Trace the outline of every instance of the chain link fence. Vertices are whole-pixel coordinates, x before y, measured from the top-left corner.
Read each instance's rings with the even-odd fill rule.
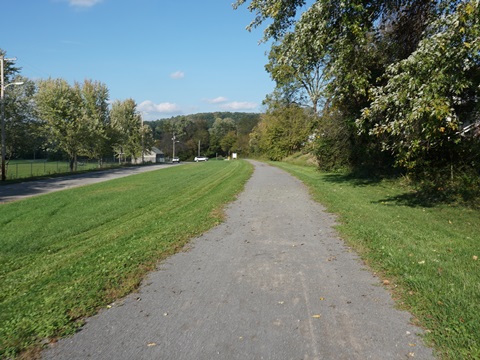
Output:
[[[7,180],[11,180],[28,178],[52,175],[55,174],[70,173],[70,164],[66,161],[56,161],[34,160],[16,160],[8,163],[6,170]],[[99,165],[98,161],[92,160],[90,161],[81,161],[77,162],[77,172],[98,169],[103,169],[122,166],[117,162],[103,162]]]

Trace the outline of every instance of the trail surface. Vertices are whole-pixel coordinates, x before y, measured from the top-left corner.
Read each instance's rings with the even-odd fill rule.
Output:
[[[188,250],[173,256],[161,264],[158,270],[149,275],[139,290],[88,320],[83,329],[72,337],[61,340],[43,353],[43,359],[173,359],[200,360],[223,359],[382,359],[433,359],[431,349],[424,347],[418,334],[422,331],[409,323],[411,315],[395,309],[389,293],[380,286],[380,281],[366,270],[355,254],[339,239],[332,227],[336,222],[320,205],[312,201],[305,186],[286,172],[262,163],[254,162],[256,169],[245,190],[227,209],[227,218],[224,223],[192,241]]]

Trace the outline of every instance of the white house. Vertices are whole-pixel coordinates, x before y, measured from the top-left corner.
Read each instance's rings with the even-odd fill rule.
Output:
[[[165,156],[163,152],[157,148],[156,147],[152,147],[151,151],[145,152],[143,157],[143,161],[146,163],[165,163]],[[142,157],[138,157],[140,158],[132,159],[132,164],[141,164],[142,162]]]

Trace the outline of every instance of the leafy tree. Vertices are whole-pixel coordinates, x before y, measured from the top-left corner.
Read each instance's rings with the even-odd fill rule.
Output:
[[[365,108],[358,124],[363,131],[367,131],[381,142],[383,149],[394,154],[398,165],[410,171],[423,170],[426,164],[441,164],[445,165],[445,160],[450,162],[461,153],[465,157],[463,144],[466,140],[462,133],[462,127],[478,119],[480,92],[480,11],[479,1],[462,2],[454,12],[435,21],[429,30],[429,36],[423,39],[416,50],[407,58],[390,66],[386,74],[387,84],[372,90],[373,103]]]
[[[322,49],[317,48],[311,38],[304,35],[312,33],[308,32],[300,32],[298,30],[303,23],[299,22],[296,27],[297,31],[286,34],[282,40],[278,45],[273,45],[269,55],[269,62],[266,66],[266,69],[276,83],[277,88],[287,92],[289,88],[295,92],[302,90],[306,92],[309,98],[315,114],[317,113],[320,99],[321,100],[326,83],[323,71],[324,63],[324,57],[322,53]]]
[[[104,157],[111,153],[111,146],[108,132],[110,126],[108,102],[109,98],[109,92],[107,87],[103,84],[99,82],[94,82],[90,80],[85,80],[82,86],[75,84],[81,94],[82,104],[82,120],[87,129],[82,147],[81,154],[87,156],[92,159],[98,159],[100,167]]]
[[[248,3],[248,8],[256,14],[248,30],[270,20],[265,30],[263,40],[273,40],[269,69],[277,83],[277,91],[287,99],[295,99],[292,93],[301,88],[293,81],[296,68],[304,77],[315,64],[320,64],[327,86],[324,92],[324,108],[321,112],[319,133],[326,134],[318,139],[317,154],[327,163],[326,156],[336,157],[344,149],[342,159],[347,159],[355,166],[375,165],[390,166],[392,157],[380,155],[381,146],[395,156],[398,163],[406,168],[421,167],[428,163],[453,163],[452,153],[465,155],[469,146],[464,145],[470,141],[462,127],[472,122],[478,115],[478,0],[461,1],[399,0],[385,2],[378,0],[352,0],[340,1],[316,0],[300,17],[298,12],[304,10],[305,0],[238,0],[233,7]],[[466,157],[472,165],[474,157],[473,151]]]
[[[142,152],[142,123],[140,115],[136,109],[136,102],[132,99],[126,99],[128,100],[121,101],[117,100],[113,102],[110,112],[111,128],[111,137],[114,150],[120,162],[130,158],[132,159],[140,157]]]
[[[7,161],[13,158],[17,158],[26,154],[30,155],[43,144],[43,138],[39,136],[40,130],[40,125],[35,116],[35,111],[32,100],[36,90],[35,82],[21,76],[16,76],[13,81],[18,82],[23,82],[23,85],[8,88],[8,96],[5,97],[5,118],[6,140],[6,157]]]
[[[41,80],[38,84],[38,91],[35,97],[35,101],[39,116],[44,122],[45,129],[49,137],[50,143],[59,148],[69,156],[70,164],[70,170],[75,172],[77,164],[77,157],[82,151],[82,146],[86,137],[87,129],[82,112],[82,98],[80,88],[77,86],[71,87],[64,79],[50,79],[46,80]]]
[[[222,149],[222,139],[232,132],[236,133],[236,125],[233,119],[229,118],[221,119],[223,118],[216,118],[213,126],[209,129],[210,137],[210,153],[222,153],[226,155],[229,152]],[[227,142],[230,143],[231,141]]]
[[[313,133],[315,121],[315,117],[305,109],[295,105],[283,108],[277,107],[265,114],[259,124],[252,131],[250,144],[253,152],[258,154],[267,156],[270,160],[280,160],[297,151],[301,150],[309,140],[309,138]]]

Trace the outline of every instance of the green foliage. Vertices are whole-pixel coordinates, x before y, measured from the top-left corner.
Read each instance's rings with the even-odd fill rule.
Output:
[[[222,220],[221,210],[242,188],[252,171],[252,165],[243,161],[219,162],[174,167],[50,194],[13,203],[0,205],[0,281],[0,358],[10,358],[31,347],[40,346],[46,340],[74,333],[82,323],[84,317],[92,315],[99,309],[134,290],[147,272],[154,269],[158,261],[179,250],[191,238],[211,228]]]
[[[329,168],[344,167],[390,170],[394,163],[418,180],[431,180],[439,170],[450,169],[450,179],[478,172],[480,160],[478,151],[480,115],[479,6],[479,0],[452,1],[408,0],[391,1],[363,0],[334,1],[316,0],[299,17],[298,13],[306,3],[302,1],[256,0],[238,0],[235,7],[247,3],[250,10],[257,14],[250,27],[255,27],[268,20],[263,40],[273,40],[267,69],[277,84],[276,92],[267,100],[278,99],[288,106],[306,89],[299,80],[312,75],[316,66],[326,87],[322,91],[324,108],[319,114],[318,145],[315,149],[320,165]]]
[[[431,35],[421,41],[417,50],[406,59],[391,65],[386,72],[387,85],[372,89],[372,104],[363,110],[362,116],[358,122],[360,128],[367,131],[381,142],[384,150],[392,152],[395,156],[398,165],[414,172],[424,169],[426,164],[435,167],[456,164],[465,156],[459,156],[467,147],[462,143],[472,141],[462,136],[462,124],[469,124],[479,114],[480,84],[480,8],[478,0],[463,3],[452,13],[436,21],[430,30]],[[480,159],[476,156],[474,160],[477,164]],[[467,160],[473,160],[471,154]]]
[[[142,122],[140,114],[136,111],[136,102],[132,99],[128,99],[123,101],[116,100],[112,105],[110,112],[111,130],[111,139],[116,153],[120,161],[125,160],[128,158],[133,159],[141,157],[142,149],[142,134],[147,135],[146,129],[142,128]]]
[[[47,80],[41,80],[38,84],[38,91],[35,97],[36,105],[39,117],[44,121],[46,131],[53,146],[57,146],[69,156],[72,171],[75,169],[77,156],[80,154],[85,135],[87,134],[87,128],[82,116],[82,98],[79,86],[70,86],[64,79],[49,79]]]
[[[315,117],[311,115],[308,111],[295,105],[287,107],[274,108],[262,117],[262,119],[251,135],[250,145],[254,154],[263,155],[272,160],[280,160],[304,147],[308,141],[315,123]]]
[[[36,118],[34,104],[32,100],[36,90],[36,86],[34,82],[21,76],[17,75],[13,81],[16,82],[23,82],[23,85],[9,87],[5,95],[5,116],[6,142],[6,160],[14,159],[26,154],[30,156],[36,149],[40,148],[44,141],[41,135],[40,123]]]
[[[328,210],[338,215],[340,224],[337,228],[345,239],[381,278],[389,280],[391,289],[398,304],[412,313],[417,324],[427,330],[426,341],[433,345],[437,356],[446,359],[477,359],[480,355],[480,324],[477,317],[480,312],[480,265],[478,241],[480,232],[479,209],[474,209],[454,203],[444,203],[442,198],[433,199],[396,181],[375,179],[370,177],[360,178],[344,173],[321,173],[311,167],[303,167],[280,163],[275,163],[298,177],[310,187],[314,198],[326,206]]]
[[[324,112],[320,118],[318,128],[316,129],[314,146],[312,150],[317,159],[320,169],[329,171],[349,168],[351,163],[351,151],[352,147],[351,142],[351,130],[348,124],[340,114],[333,111],[328,114]]]
[[[156,146],[162,149],[167,154],[172,153],[172,136],[174,131],[179,142],[176,145],[176,154],[183,160],[191,159],[198,155],[198,145],[200,141],[200,155],[214,156],[218,155],[227,157],[229,152],[238,152],[243,156],[248,156],[249,148],[249,135],[252,130],[257,124],[260,118],[260,114],[250,113],[217,112],[215,113],[203,113],[173,117],[169,119],[165,119],[148,122],[149,126],[154,130],[154,136],[156,140]]]
[[[81,92],[83,103],[82,107],[83,117],[83,121],[87,128],[86,136],[82,145],[83,148],[80,155],[84,155],[92,159],[101,159],[111,153],[111,145],[109,141],[108,133],[110,125],[109,114],[109,103],[108,105],[109,95],[108,88],[102,83],[86,80],[81,88]]]

